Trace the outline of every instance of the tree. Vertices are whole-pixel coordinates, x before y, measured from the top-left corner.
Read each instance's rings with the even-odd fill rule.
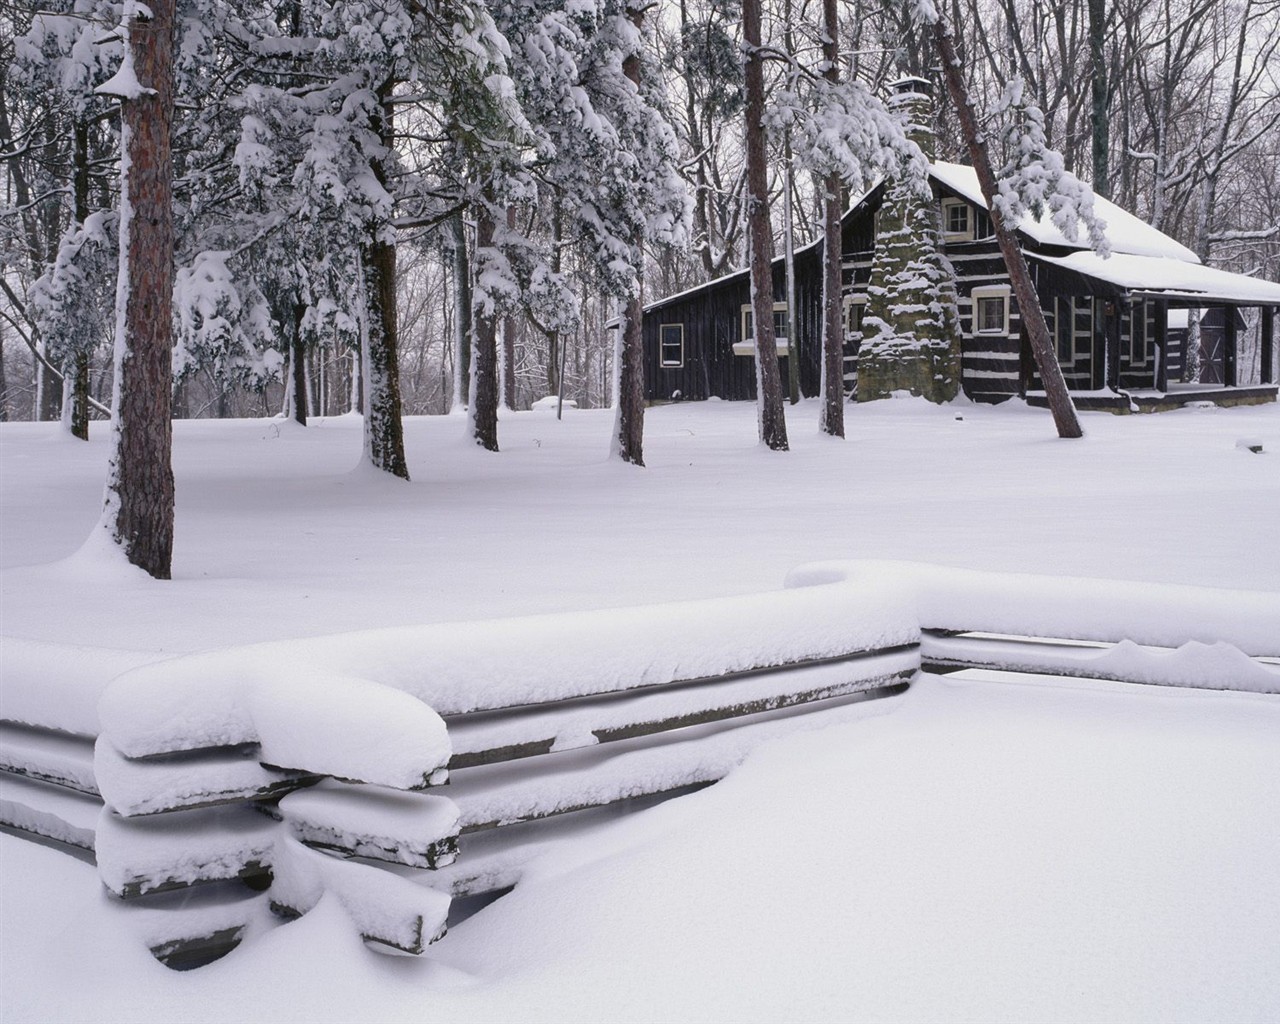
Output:
[[[125,4],[120,31],[125,43],[120,70],[98,92],[121,98],[120,270],[118,282],[113,450],[108,472],[103,525],[131,562],[160,580],[171,577],[174,513],[170,408],[172,331],[173,249],[171,129],[174,105],[173,52],[175,0],[151,0],[146,9],[132,0]]]
[[[1028,147],[1015,146],[1015,155],[1028,161],[1021,169],[1030,172],[1002,188],[996,180],[981,129],[965,84],[950,25],[929,0],[916,0],[915,8],[919,19],[931,28],[947,87],[958,113],[963,132],[1013,288],[1059,436],[1063,438],[1077,438],[1084,435],[1064,379],[1030,273],[1016,236],[1017,219],[1026,208],[1017,185],[1030,185],[1035,171],[1043,172],[1037,184],[1042,192],[1066,181],[1060,159],[1046,163],[1047,151],[1040,112],[1029,104],[1022,109],[1031,120]],[[1055,211],[1064,225],[1072,224],[1070,204],[1063,203]],[[1077,189],[1071,198],[1083,199],[1083,191]],[[1089,220],[1091,231],[1097,232],[1097,221]]]
[[[742,0],[742,22],[745,56],[745,141],[747,168],[747,199],[752,313],[758,400],[758,425],[760,440],[771,450],[784,451],[789,449],[773,316],[773,242],[769,211],[769,198],[765,124],[765,101],[760,0]]]
[[[843,210],[841,175],[834,168],[824,177],[823,198],[823,328],[820,430],[832,436],[844,438],[844,321],[842,299],[843,258],[841,222]],[[823,0],[823,40],[824,78],[831,88],[839,87],[839,25],[836,0]]]

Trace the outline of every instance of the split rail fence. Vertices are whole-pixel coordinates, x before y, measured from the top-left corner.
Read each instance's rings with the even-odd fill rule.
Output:
[[[155,663],[122,673],[102,692],[96,736],[60,730],[41,708],[26,714],[10,683],[0,727],[0,827],[95,859],[102,882],[119,900],[131,929],[170,967],[197,966],[225,952],[276,918],[304,914],[327,895],[339,902],[366,941],[416,954],[444,933],[452,907],[510,889],[539,848],[598,825],[601,819],[714,783],[768,738],[860,717],[864,700],[899,696],[920,674],[978,670],[1012,680],[1023,674],[1280,694],[1280,595],[978,573],[893,563],[833,563],[802,568],[777,593],[641,608],[401,630],[254,647]]]

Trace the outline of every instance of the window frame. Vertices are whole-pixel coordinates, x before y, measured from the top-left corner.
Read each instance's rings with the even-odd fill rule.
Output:
[[[1008,284],[974,287],[970,293],[971,337],[1007,337],[1010,332],[1011,306],[1011,288]],[[1002,328],[980,328],[979,311],[982,300],[993,300],[1000,299],[1003,306]]]
[[[785,357],[789,351],[791,320],[788,304],[784,301],[772,303],[772,308],[775,315],[775,347],[780,357]],[[747,303],[740,306],[740,339],[733,347],[734,355],[754,355],[756,349],[753,330],[748,332],[748,323],[753,320],[753,304]],[[779,311],[786,314],[787,334],[778,333],[776,329],[776,315]]]
[[[675,369],[684,368],[685,362],[684,323],[659,323],[658,328],[658,344],[659,366],[663,369]],[[679,331],[679,357],[677,361],[670,361],[667,357],[666,352],[667,342],[665,337],[667,330],[673,328]]]
[[[843,298],[842,320],[844,325],[844,335],[847,340],[855,335],[861,337],[863,333],[861,322],[856,326],[851,323],[850,316],[855,307],[861,307],[860,319],[866,315],[866,308],[869,303],[869,296],[864,293],[847,293]]]
[[[946,197],[941,200],[942,235],[944,242],[965,241],[973,241],[976,236],[976,216],[971,204],[965,200],[957,198]],[[950,230],[950,217],[951,211],[961,208],[965,210],[966,228],[961,231]]]
[[[1074,368],[1077,357],[1075,315],[1075,302],[1072,296],[1060,296],[1055,299],[1054,316],[1054,337],[1056,357],[1060,366],[1064,368]],[[1068,357],[1064,359],[1062,350],[1063,334],[1065,329],[1069,352]]]

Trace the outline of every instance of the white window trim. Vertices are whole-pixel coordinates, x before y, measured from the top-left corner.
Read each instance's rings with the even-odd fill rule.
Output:
[[[849,326],[849,315],[851,307],[855,305],[867,306],[870,297],[866,294],[847,294],[843,296],[842,313],[842,321],[844,325],[844,331],[846,338],[862,332],[853,330]]]
[[[683,368],[685,364],[684,329],[684,323],[665,323],[659,325],[658,333],[659,349],[659,363],[661,368]],[[679,360],[674,362],[667,360],[664,354],[664,334],[667,328],[678,328],[680,337],[680,355]]]
[[[970,296],[971,304],[971,335],[975,337],[982,336],[1007,336],[1009,332],[1011,287],[1007,285],[993,285],[973,288]],[[1004,313],[1002,329],[996,330],[991,329],[983,330],[978,329],[978,315],[979,299],[1003,298]]]
[[[941,199],[942,235],[944,242],[953,241],[972,241],[975,237],[975,212],[965,200],[952,198]],[[965,207],[968,211],[967,216],[968,230],[961,232],[954,232],[947,229],[949,222],[949,210],[957,207]]]
[[[753,334],[748,337],[747,330],[748,313],[753,313],[753,304],[743,304],[740,308],[740,328],[742,340],[732,346],[734,354],[740,356],[755,356],[756,348]],[[775,343],[776,350],[779,356],[786,356],[789,351],[789,344],[788,337],[782,336],[775,336]],[[775,313],[779,311],[788,311],[788,306],[786,302],[774,302],[771,307]],[[790,327],[790,316],[787,321]]]

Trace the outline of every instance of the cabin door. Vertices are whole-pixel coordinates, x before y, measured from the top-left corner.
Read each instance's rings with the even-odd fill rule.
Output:
[[[1224,364],[1225,360],[1224,343],[1224,331],[1218,324],[1217,319],[1207,311],[1202,311],[1200,318],[1199,342],[1201,366],[1200,383],[1219,385],[1224,383]]]

